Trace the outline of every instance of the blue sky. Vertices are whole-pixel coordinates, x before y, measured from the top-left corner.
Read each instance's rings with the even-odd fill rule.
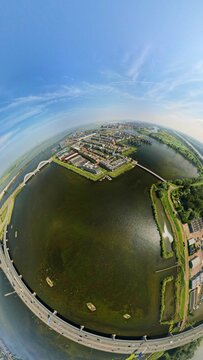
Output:
[[[2,170],[21,154],[45,139],[71,126],[93,121],[131,119],[157,122],[189,133],[203,142],[203,0],[190,1],[186,0],[128,0],[122,1],[68,0],[0,0],[0,43],[1,47],[0,64],[0,162]]]

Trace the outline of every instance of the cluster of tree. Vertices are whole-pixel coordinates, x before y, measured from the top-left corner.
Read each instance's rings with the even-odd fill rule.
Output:
[[[172,349],[164,353],[159,359],[160,360],[188,360],[193,358],[196,350],[200,344],[200,340],[197,340],[193,342],[184,346],[178,348]]]
[[[164,192],[167,190],[168,190],[169,185],[167,184],[169,183],[161,182],[159,183],[157,183],[156,186],[156,194],[158,198],[161,198],[162,197]]]
[[[184,186],[199,182],[203,181],[203,177],[201,176],[197,177],[199,178],[195,177],[193,178],[189,178],[177,179],[173,180],[173,183],[179,186]]]
[[[190,221],[196,218],[203,217],[203,186],[198,186],[184,185],[183,187],[179,188],[179,190],[177,194],[179,200],[177,204],[176,208],[183,223],[190,223]]]

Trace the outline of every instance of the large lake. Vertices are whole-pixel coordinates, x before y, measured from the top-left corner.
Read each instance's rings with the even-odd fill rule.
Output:
[[[95,330],[123,335],[157,335],[167,333],[168,328],[159,325],[160,293],[160,281],[170,273],[155,273],[156,270],[172,264],[174,260],[163,260],[160,255],[160,241],[152,213],[149,195],[149,188],[156,178],[138,167],[112,181],[106,181],[94,183],[55,164],[51,164],[45,168],[30,181],[16,199],[12,220],[12,228],[9,233],[9,245],[12,256],[18,269],[33,290],[48,304],[70,320]],[[153,141],[153,145],[143,145],[135,155],[139,162],[166,178],[197,176],[196,170],[187,160],[165,145]],[[79,359],[82,351],[85,355],[88,351],[74,344],[74,350],[78,355],[69,358]],[[38,323],[39,337],[42,332],[49,343],[49,336],[45,326]],[[86,302],[92,302],[98,309],[92,314],[86,307]],[[54,286],[50,288],[45,280],[48,275],[53,280]],[[108,355],[102,357],[96,352],[92,358],[109,359]],[[30,316],[24,306],[20,305],[26,319]],[[122,317],[125,313],[132,315],[128,321]],[[14,307],[18,299],[12,298]],[[71,343],[60,337],[59,341]],[[19,337],[22,330],[19,325]],[[34,326],[28,322],[27,326]],[[56,343],[56,349],[60,346]]]

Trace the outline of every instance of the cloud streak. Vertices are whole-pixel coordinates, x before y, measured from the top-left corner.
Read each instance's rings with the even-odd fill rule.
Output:
[[[149,53],[150,47],[151,46],[146,46],[143,51],[138,55],[140,56],[132,56],[126,61],[129,65],[127,72],[126,70],[126,75],[133,81],[137,80],[144,64],[145,64],[147,58]]]
[[[183,121],[183,119],[197,119],[198,123],[202,125],[203,111],[203,63],[201,59],[190,64],[170,63],[163,67],[158,74],[154,74],[152,70],[149,66],[151,54],[153,56],[153,50],[150,46],[146,46],[140,53],[126,53],[125,57],[120,63],[116,70],[106,69],[101,72],[97,82],[79,82],[73,85],[65,84],[55,88],[51,91],[46,91],[39,94],[24,96],[13,99],[9,102],[0,107],[0,146],[6,146],[16,134],[34,128],[47,128],[47,132],[46,136],[48,136],[49,124],[57,129],[57,125],[62,121],[66,123],[64,119],[83,107],[91,111],[91,106],[102,103],[104,107],[111,104],[115,107],[115,103],[119,107],[134,109],[135,118],[147,109],[148,113],[147,117],[151,116],[152,112],[157,112],[157,119],[161,113],[172,119]],[[78,121],[82,121],[82,113]],[[140,109],[138,113],[136,109]]]

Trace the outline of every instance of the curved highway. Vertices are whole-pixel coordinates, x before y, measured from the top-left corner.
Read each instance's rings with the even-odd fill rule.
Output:
[[[63,320],[58,315],[56,310],[52,312],[36,298],[36,294],[31,292],[22,280],[22,276],[18,274],[13,264],[13,261],[10,257],[7,236],[7,226],[4,233],[3,241],[0,245],[0,265],[2,270],[6,276],[14,290],[25,304],[35,315],[56,332],[71,340],[91,348],[107,352],[125,354],[130,354],[133,352],[139,352],[144,351],[145,353],[149,353],[168,350],[169,349],[180,346],[197,339],[203,335],[203,325],[201,325],[176,335],[171,335],[164,338],[149,340],[145,337],[140,340],[118,340],[114,334],[110,337],[100,336],[86,331],[83,326],[79,327],[74,326]]]

